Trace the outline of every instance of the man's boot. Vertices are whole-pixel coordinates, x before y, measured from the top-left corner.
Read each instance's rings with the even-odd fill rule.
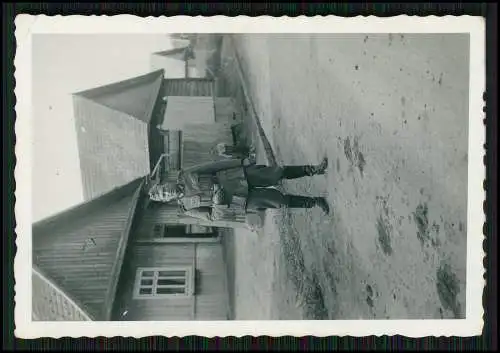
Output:
[[[325,213],[325,214],[329,215],[330,213],[330,208],[328,203],[326,199],[327,198],[322,197],[318,197],[316,198],[317,206],[319,206]]]
[[[313,166],[312,169],[313,175],[321,175],[326,173],[328,166],[328,158],[326,157],[324,157],[322,161],[319,165]]]
[[[285,195],[287,207],[292,208],[312,208],[317,206],[321,208],[326,214],[330,214],[330,209],[328,203],[324,197],[312,197],[292,195]]]
[[[322,162],[318,165],[314,165],[292,166],[283,166],[283,178],[288,179],[294,179],[303,177],[308,176],[320,175],[325,174],[326,170],[328,166],[328,159],[325,157]]]

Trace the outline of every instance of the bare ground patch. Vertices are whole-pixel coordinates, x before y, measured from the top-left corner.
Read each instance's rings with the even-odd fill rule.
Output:
[[[458,277],[456,275],[449,264],[443,263],[437,270],[436,274],[437,280],[437,284],[436,284],[438,293],[441,303],[446,310],[450,310],[453,314],[456,319],[465,318],[460,304],[457,300],[457,296],[460,290]]]
[[[427,202],[423,204],[419,204],[413,214],[413,216],[417,226],[417,236],[422,246],[429,238],[429,228],[428,213],[428,209]]]
[[[329,318],[328,314],[328,310],[325,304],[325,299],[323,290],[321,286],[320,281],[316,273],[306,268],[304,257],[301,247],[301,242],[298,233],[289,226],[289,217],[285,216],[282,227],[280,236],[282,249],[286,263],[287,275],[292,282],[296,290],[296,299],[297,305],[303,310],[304,319],[319,320],[325,320]]]
[[[344,153],[351,166],[359,169],[361,175],[363,177],[366,164],[366,160],[364,154],[360,151],[359,142],[359,137],[355,136],[351,142],[351,138],[347,137],[344,141]]]
[[[390,227],[387,223],[382,217],[383,216],[379,216],[377,223],[378,241],[381,247],[381,248],[385,255],[391,255],[393,250],[392,250],[390,234]]]

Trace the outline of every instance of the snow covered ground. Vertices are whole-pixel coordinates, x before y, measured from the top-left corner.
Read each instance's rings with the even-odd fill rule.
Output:
[[[288,193],[326,195],[332,207],[333,215],[325,217],[320,210],[297,210],[267,217],[264,231],[260,233],[235,234],[232,244],[234,259],[234,310],[236,319],[329,319],[387,318],[402,319],[431,318],[463,318],[465,314],[468,88],[469,76],[468,35],[377,34],[329,35],[249,34],[233,36],[248,88],[260,119],[280,164],[317,163],[326,154],[330,161],[328,175],[284,183]]]

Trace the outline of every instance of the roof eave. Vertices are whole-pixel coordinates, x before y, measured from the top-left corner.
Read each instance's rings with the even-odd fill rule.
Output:
[[[184,52],[187,48],[187,45],[186,47],[176,48],[171,49],[162,51],[153,52],[152,55],[161,56],[166,56],[174,54],[176,54]]]
[[[125,256],[126,250],[137,208],[138,203],[140,199],[144,185],[145,185],[146,177],[144,177],[134,194],[131,207],[129,211],[125,227],[120,238],[115,260],[112,269],[111,282],[106,294],[105,305],[104,320],[109,321],[111,320],[116,293]]]
[[[162,68],[161,73],[161,74],[158,80],[157,86],[155,88],[155,92],[154,96],[153,94],[149,103],[147,115],[148,117],[147,119],[150,123],[152,116],[153,112],[162,86],[164,78],[164,71]]]
[[[102,202],[105,200],[114,199],[114,197],[119,197],[125,193],[129,192],[128,190],[132,189],[135,183],[138,183],[141,178],[138,178],[128,183],[121,186],[115,188],[92,199],[87,200],[81,203],[64,210],[40,220],[37,221],[32,224],[32,230],[33,234],[41,230],[53,222],[60,220],[64,217],[74,217],[74,213],[92,206],[95,202]]]
[[[107,92],[117,86],[123,85],[125,83],[132,80],[143,79],[149,76],[153,76],[161,74],[162,78],[164,75],[164,69],[158,69],[147,73],[132,77],[108,84],[102,85],[88,89],[83,90],[71,93],[73,97],[74,96],[83,97],[87,97],[88,93],[93,92],[96,94],[95,92],[102,92],[98,94],[100,94],[103,92]]]

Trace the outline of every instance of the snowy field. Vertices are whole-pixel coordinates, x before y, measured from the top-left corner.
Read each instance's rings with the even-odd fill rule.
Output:
[[[239,55],[250,95],[280,164],[318,163],[325,154],[330,160],[328,175],[284,183],[288,193],[327,195],[334,215],[326,216],[319,210],[298,210],[280,215],[268,214],[263,233],[240,232],[230,241],[234,263],[234,310],[236,319],[330,319],[389,318],[398,319],[463,318],[465,313],[467,149],[469,58],[468,35],[373,34],[339,35],[250,34],[233,36],[234,47]]]

